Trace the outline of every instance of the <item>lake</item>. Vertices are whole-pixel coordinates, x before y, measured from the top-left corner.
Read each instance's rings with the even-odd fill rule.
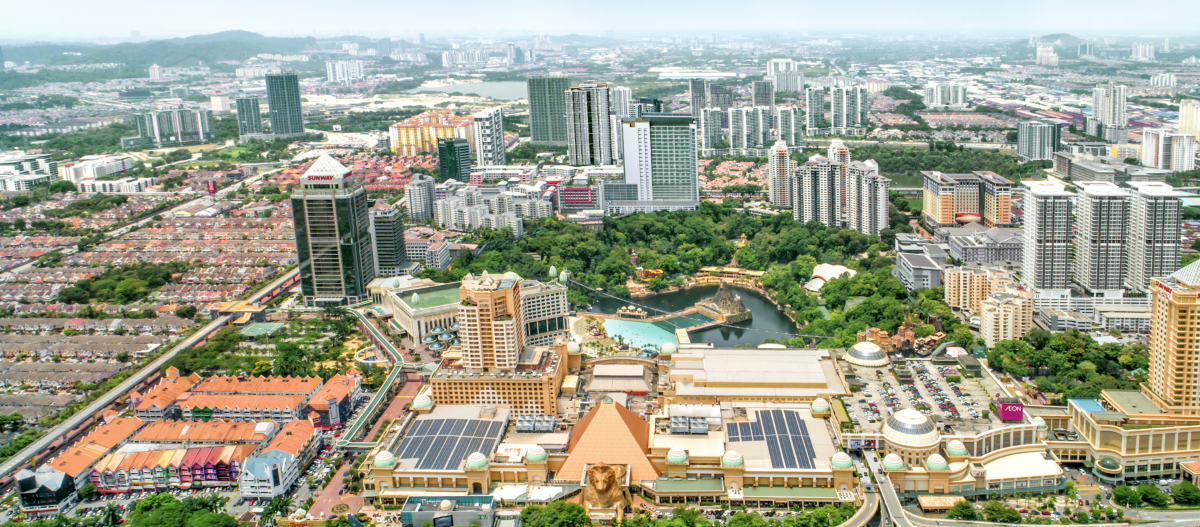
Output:
[[[769,338],[785,340],[798,331],[797,326],[767,298],[754,290],[731,286],[734,291],[740,295],[744,304],[753,314],[752,319],[741,323],[714,327],[689,335],[693,342],[712,343],[719,347],[729,347],[740,344],[757,346]],[[596,300],[592,305],[592,312],[615,313],[618,308],[634,302],[647,308],[660,309],[673,312],[684,309],[703,299],[713,296],[718,289],[718,285],[705,285],[674,292],[627,300],[621,300],[605,297]],[[617,321],[608,321],[604,325],[610,336],[615,337],[614,331],[624,335],[627,343],[637,346],[648,343],[661,344],[652,340],[669,336],[669,342],[674,342],[673,334],[660,324],[621,320]],[[689,315],[700,320],[709,320],[702,315]],[[663,314],[651,310],[651,315]]]
[[[514,100],[527,98],[527,87],[526,82],[518,81],[499,81],[497,82],[487,82],[468,84],[459,84],[437,87],[423,87],[407,90],[406,93],[429,92],[475,94],[483,97],[487,97],[497,100]]]

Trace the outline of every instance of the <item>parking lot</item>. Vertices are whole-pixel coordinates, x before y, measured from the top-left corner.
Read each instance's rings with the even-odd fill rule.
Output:
[[[864,432],[877,432],[889,415],[905,408],[913,408],[959,431],[985,431],[1001,423],[990,411],[989,404],[998,388],[988,377],[972,378],[962,376],[956,366],[938,366],[927,360],[907,361],[914,377],[912,385],[898,382],[891,365],[878,368],[855,367],[857,378],[864,382],[863,390],[845,399],[847,410]],[[958,382],[950,382],[946,377],[959,377]]]

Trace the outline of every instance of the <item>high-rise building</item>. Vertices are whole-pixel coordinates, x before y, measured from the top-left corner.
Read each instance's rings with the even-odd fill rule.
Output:
[[[1036,52],[1035,61],[1036,64],[1045,66],[1056,67],[1059,65],[1059,58],[1053,46],[1045,45],[1039,45]]]
[[[1070,281],[1071,225],[1072,200],[1076,195],[1064,189],[1063,185],[1055,182],[1026,180],[1021,183],[1025,186],[1024,205],[1022,280],[1026,288],[1058,294],[1068,294]]]
[[[1011,284],[1005,284],[1000,290],[992,292],[980,303],[980,334],[988,347],[994,347],[1002,340],[1019,340],[1033,328],[1033,313],[1034,302],[1032,294]]]
[[[797,116],[799,109],[795,107],[777,108],[774,121],[777,140],[783,141],[789,146],[799,146],[803,144],[803,134],[801,124]]]
[[[365,68],[362,60],[339,60],[337,61],[326,61],[327,71],[327,81],[345,84],[351,84],[365,77]]]
[[[438,142],[438,152],[439,174],[444,178],[452,178],[464,182],[469,181],[471,170],[470,146],[467,140],[460,138],[440,138]]]
[[[152,64],[148,69],[148,73],[150,80],[162,80],[164,77],[163,72],[163,68],[156,64]]]
[[[824,122],[825,93],[823,88],[817,87],[810,87],[805,89],[806,97],[806,129],[811,130],[807,133],[812,134],[814,130],[821,127]]]
[[[0,72],[2,72],[6,70],[6,64],[4,56],[2,47],[0,47]]]
[[[781,73],[792,72],[798,71],[798,63],[792,59],[771,59],[767,61],[765,76],[768,77],[774,77]]]
[[[551,75],[547,76],[531,76],[527,78],[527,90],[530,106],[530,133],[532,142],[566,144],[568,135],[566,111],[566,92],[571,86],[571,80],[566,75]]]
[[[873,160],[852,161],[846,169],[847,174],[846,203],[846,226],[863,234],[876,235],[889,226],[889,194],[890,180],[880,175],[878,164]]]
[[[611,88],[610,93],[612,98],[611,103],[612,113],[622,119],[633,116],[632,104],[633,100],[631,88],[616,86]]]
[[[503,112],[502,107],[496,107],[477,112],[473,115],[475,144],[478,162],[478,166],[499,166],[506,165],[506,143],[504,135]]]
[[[625,200],[615,203],[605,203],[609,211],[622,213],[629,212],[663,210],[694,210],[699,204],[698,157],[696,137],[697,127],[693,118],[687,114],[644,114],[639,119],[622,121],[625,157],[624,169],[626,190],[636,186],[636,201]]]
[[[459,290],[461,301],[458,308],[457,321],[461,328],[458,333],[462,343],[462,365],[468,373],[512,373],[516,371],[521,351],[525,346],[524,321],[521,298],[522,279],[504,275],[484,275],[477,277],[469,274],[462,282]]]
[[[1162,87],[1175,87],[1177,84],[1177,77],[1175,73],[1161,73],[1152,75],[1150,80],[1151,86]]]
[[[609,118],[610,140],[611,144],[610,149],[614,162],[619,161],[624,159],[623,131],[620,124],[624,118],[614,114],[609,114]]]
[[[772,81],[753,81],[752,86],[752,98],[754,106],[767,107],[770,111],[769,116],[774,113],[775,105],[775,89]]]
[[[306,305],[352,304],[368,298],[367,286],[375,276],[375,271],[366,192],[361,182],[353,177],[347,168],[327,154],[323,154],[306,172],[293,192],[291,197],[301,291]]]
[[[230,98],[222,92],[217,92],[210,95],[209,102],[211,110],[216,114],[222,114],[226,113],[230,110],[231,102]]]
[[[663,113],[665,107],[663,102],[661,99],[651,98],[638,98],[632,105],[631,117],[636,118],[640,117],[642,114],[655,113]]]
[[[792,186],[793,191],[792,208],[795,221],[802,223],[816,221],[831,227],[841,227],[840,215],[842,198],[839,177],[841,170],[840,163],[835,163],[822,155],[813,155],[805,164],[797,168]]]
[[[370,209],[370,229],[372,244],[372,251],[375,268],[375,276],[380,277],[386,277],[397,276],[406,260],[406,248],[404,244],[404,235],[405,227],[400,209],[389,205],[386,200],[377,200],[376,204]]]
[[[559,277],[552,277],[548,282],[541,282],[530,280],[523,281],[520,292],[525,340],[525,346],[550,346],[560,337],[569,339],[567,287],[561,282]]]
[[[768,143],[770,135],[769,116],[770,109],[766,107],[742,107],[729,110],[729,139],[730,147],[735,149],[748,148],[764,148]]]
[[[708,86],[708,106],[726,111],[733,108],[735,98],[733,90],[727,86],[713,83]]]
[[[706,150],[718,148],[718,145],[729,145],[722,138],[722,122],[726,120],[726,114],[720,108],[705,108],[702,113],[700,121],[700,148]]]
[[[1179,269],[1182,247],[1182,205],[1180,198],[1187,195],[1174,190],[1170,185],[1158,182],[1131,182],[1127,184],[1134,188],[1129,199],[1129,215],[1128,238],[1126,246],[1126,284],[1129,289],[1144,291],[1150,284],[1150,278],[1167,276]]]
[[[1004,285],[1013,284],[1012,276],[1006,270],[964,266],[962,267],[948,267],[943,270],[944,301],[952,308],[969,311],[975,313],[980,312],[980,304],[990,293],[1000,290]]]
[[[567,126],[568,162],[574,166],[597,165],[607,165],[612,163],[609,95],[607,82],[582,83],[566,91],[566,118]]]
[[[1133,43],[1131,47],[1131,59],[1135,60],[1150,61],[1155,60],[1155,47],[1153,43],[1146,42],[1144,43],[1140,42],[1138,43]]]
[[[265,76],[267,92],[268,114],[272,129],[272,133],[277,136],[298,135],[304,133],[304,125],[298,76],[296,73],[282,73],[280,74],[269,74]]]
[[[1168,129],[1158,129],[1144,129],[1143,134],[1143,141],[1141,149],[1141,165],[1151,167],[1178,172],[1195,170],[1196,140],[1194,136],[1184,133],[1174,133]]]
[[[244,97],[236,99],[236,106],[239,134],[241,136],[252,135],[262,135],[264,132],[260,106],[260,99],[257,97]]]
[[[1200,325],[1195,323],[1200,311],[1195,300],[1200,296],[1200,262],[1195,262],[1169,275],[1156,275],[1152,280],[1151,322],[1149,360],[1148,393],[1168,414],[1194,416],[1200,415],[1200,385],[1197,381],[1196,365],[1200,360],[1200,347],[1195,345],[1200,338]]]
[[[1086,42],[1078,44],[1077,50],[1079,58],[1095,58],[1095,44],[1092,42]]]
[[[1191,135],[1200,140],[1200,100],[1192,99],[1185,99],[1180,102],[1179,109],[1180,116],[1179,121],[1179,132]]]
[[[408,213],[410,220],[417,222],[433,219],[433,210],[436,199],[436,185],[432,177],[421,174],[414,174],[412,180],[405,187],[405,197],[407,201]]]
[[[121,138],[122,148],[134,148],[148,146],[177,146],[207,142],[216,140],[211,110],[199,110],[177,109],[171,110],[154,111],[133,115],[130,120],[137,130],[137,136]]]
[[[804,87],[804,77],[801,73],[794,71],[789,72],[781,72],[769,78],[776,92],[780,92],[797,93]]]
[[[387,37],[376,40],[375,44],[375,48],[378,56],[385,57],[389,57],[392,53],[393,48],[391,39]]]
[[[476,138],[473,132],[474,119],[469,116],[460,116],[449,110],[430,110],[389,125],[389,145],[393,153],[405,156],[423,155],[438,151],[438,140],[449,138],[459,138],[467,140],[472,151],[477,147],[473,144]]]
[[[1126,86],[1116,86],[1111,81],[1105,85],[1098,85],[1093,90],[1092,116],[1086,119],[1086,132],[1091,135],[1103,137],[1106,141],[1124,143],[1128,140],[1128,123],[1126,99]]]
[[[864,126],[867,122],[864,89],[860,86],[847,86],[832,89],[832,128],[843,128]]]
[[[837,176],[841,198],[840,205],[843,211],[847,204],[847,183],[848,167],[852,159],[852,155],[850,150],[841,139],[836,138],[831,140],[826,156],[829,160],[837,166],[838,170]]]
[[[701,111],[709,106],[708,97],[708,81],[704,79],[690,79],[689,85],[690,112],[693,117],[699,119],[701,116]]]
[[[1073,273],[1075,282],[1090,294],[1118,293],[1124,289],[1125,243],[1127,233],[1129,193],[1109,181],[1080,185],[1080,191],[1076,200],[1076,207]]]
[[[785,208],[791,208],[792,185],[795,169],[795,163],[790,156],[785,141],[779,140],[772,147],[768,157],[768,173],[770,189],[769,194],[771,204],[776,207]]]
[[[1006,227],[1012,223],[1011,208],[1012,182],[992,172],[978,171],[971,174],[945,174],[935,171],[923,171],[923,194],[922,213],[926,223],[934,229],[953,226],[961,222],[981,221],[985,227]]]
[[[960,84],[949,82],[934,82],[927,85],[924,90],[923,102],[927,107],[934,108],[965,108],[968,104],[966,87]]]
[[[1061,132],[1057,124],[1038,121],[1021,121],[1018,126],[1018,155],[1026,161],[1035,160],[1052,160],[1054,153],[1060,149],[1061,141]]]

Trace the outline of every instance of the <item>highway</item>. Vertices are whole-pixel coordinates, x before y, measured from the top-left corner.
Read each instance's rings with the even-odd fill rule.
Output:
[[[899,497],[886,473],[882,471],[882,465],[874,450],[863,450],[863,456],[870,469],[875,475],[878,489],[883,498],[884,512],[885,521],[880,524],[886,526],[893,525],[897,527],[914,527],[913,523],[909,521]],[[886,520],[891,519],[890,525]]]
[[[224,316],[216,319],[206,326],[184,340],[81,410],[77,412],[61,424],[48,431],[40,438],[4,462],[0,464],[0,478],[12,475],[23,465],[36,455],[47,450],[54,441],[65,436],[92,416],[102,411],[159,370],[181,351],[194,345],[230,321],[231,316]]]
[[[838,527],[864,527],[877,515],[879,504],[879,494],[876,492],[864,492],[865,498],[863,506],[850,518]]]

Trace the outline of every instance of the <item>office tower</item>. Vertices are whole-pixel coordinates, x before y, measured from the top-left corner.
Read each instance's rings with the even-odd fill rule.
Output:
[[[725,143],[722,138],[722,122],[726,120],[725,112],[717,108],[705,108],[702,112],[700,123],[700,148],[706,150],[714,149],[723,144],[727,147],[729,143]]]
[[[1094,47],[1094,43],[1090,42],[1087,42],[1078,44],[1078,54],[1079,58],[1092,58],[1095,56]]]
[[[1196,366],[1200,361],[1200,346],[1195,345],[1200,339],[1200,325],[1196,324],[1197,312],[1196,298],[1200,297],[1200,262],[1195,262],[1169,275],[1155,275],[1150,292],[1152,296],[1149,360],[1148,391],[1156,404],[1161,403],[1168,414],[1188,416],[1192,418],[1200,413],[1200,384],[1196,379]]]
[[[1086,119],[1086,132],[1090,135],[1102,137],[1107,141],[1125,143],[1128,138],[1128,124],[1126,100],[1126,86],[1117,86],[1111,82],[1096,86],[1093,91],[1092,115]]]
[[[1150,278],[1167,276],[1179,269],[1182,247],[1182,205],[1180,198],[1187,194],[1174,190],[1170,185],[1158,182],[1129,182],[1129,186],[1134,187],[1129,198],[1129,220],[1126,256],[1126,287],[1143,292],[1150,284]]]
[[[296,73],[282,73],[280,74],[267,74],[265,77],[267,92],[268,114],[273,134],[280,136],[304,133],[304,125],[298,76]]]
[[[459,293],[461,300],[458,308],[457,321],[461,328],[458,334],[462,344],[462,364],[466,371],[472,373],[512,373],[516,371],[521,351],[524,347],[524,320],[521,298],[522,279],[502,275],[489,275],[485,273],[481,276],[468,275],[461,283]]]
[[[1035,57],[1035,64],[1044,66],[1057,67],[1059,64],[1059,58],[1053,46],[1043,45],[1038,45]]]
[[[697,127],[693,118],[686,114],[646,114],[635,120],[622,121],[625,157],[624,171],[626,188],[631,190],[636,185],[636,202],[624,205],[624,212],[663,210],[693,210],[699,205],[698,157],[696,137]]]
[[[768,107],[773,114],[775,106],[775,90],[773,84],[769,81],[753,81],[752,88],[753,106]]]
[[[1175,133],[1168,130],[1160,129],[1144,129],[1143,134],[1143,141],[1141,149],[1141,165],[1151,167],[1178,172],[1195,170],[1196,140],[1194,136],[1184,133]]]
[[[597,165],[607,165],[612,163],[609,97],[607,83],[582,83],[566,91],[566,112],[568,152],[569,163],[574,166]]]
[[[1179,133],[1188,134],[1196,138],[1200,139],[1200,101],[1193,99],[1185,99],[1180,102],[1179,109],[1180,116],[1179,121]]]
[[[796,169],[792,186],[792,207],[794,220],[801,223],[816,221],[832,227],[841,226],[840,205],[842,199],[838,176],[842,168],[822,155],[814,155],[804,164]]]
[[[814,133],[813,130],[821,128],[824,123],[825,92],[823,88],[817,87],[811,87],[805,89],[806,97],[806,119],[805,123],[810,135]]]
[[[406,249],[404,243],[404,235],[405,227],[400,209],[389,205],[386,200],[377,200],[375,205],[370,209],[370,229],[376,277],[387,277],[399,275],[401,268],[406,260]]]
[[[1177,83],[1177,75],[1174,73],[1161,73],[1152,75],[1150,80],[1151,86],[1160,87],[1176,87]]]
[[[327,71],[327,81],[345,84],[350,84],[365,77],[365,68],[362,60],[339,60],[337,61],[326,61]]]
[[[1061,132],[1057,124],[1038,121],[1021,121],[1018,126],[1018,155],[1026,161],[1035,160],[1049,160],[1053,159],[1054,152],[1060,150],[1061,138]]]
[[[162,80],[164,77],[162,68],[156,64],[149,67],[148,72],[150,80]]]
[[[803,143],[803,137],[802,128],[797,116],[799,110],[795,107],[777,108],[775,119],[776,139],[783,141],[789,146],[801,146]]]
[[[478,166],[499,166],[506,165],[506,143],[504,135],[503,112],[501,107],[496,107],[478,112],[473,115],[475,144],[478,162]]]
[[[393,153],[404,156],[423,155],[438,151],[438,140],[448,138],[459,138],[467,140],[472,151],[476,148],[473,130],[474,122],[473,116],[458,116],[451,110],[429,110],[390,125],[388,129],[389,137],[389,146]]]
[[[471,159],[469,142],[461,138],[439,138],[438,143],[438,154],[439,174],[444,179],[454,179],[464,182],[469,181],[471,170]]]
[[[1155,46],[1151,43],[1133,43],[1131,47],[1131,60],[1153,61],[1155,58]]]
[[[826,156],[838,169],[837,178],[841,197],[839,202],[843,212],[847,204],[847,186],[848,168],[852,158],[850,150],[841,139],[836,138],[831,140]]]
[[[261,135],[264,133],[263,124],[260,107],[260,99],[257,97],[244,97],[236,99],[236,105],[239,134],[240,136],[251,135]]]
[[[727,86],[716,84],[710,84],[708,87],[709,98],[708,96],[708,106],[726,111],[733,108],[735,96],[732,89]]]
[[[570,79],[563,75],[551,75],[547,76],[531,76],[527,78],[527,89],[530,105],[530,130],[532,142],[566,144],[568,136],[566,114],[566,92],[570,87]]]
[[[699,119],[701,116],[701,111],[709,106],[708,99],[708,81],[703,79],[690,79],[689,84],[690,112],[693,117]]]
[[[1063,294],[1069,289],[1070,276],[1071,226],[1071,199],[1076,195],[1065,190],[1064,186],[1056,182],[1026,180],[1021,183],[1027,187],[1024,198],[1025,211],[1023,228],[1022,279],[1025,286],[1030,289]]]
[[[945,82],[935,82],[927,85],[924,90],[923,103],[930,108],[963,108],[968,105],[966,87],[960,84]]]
[[[612,113],[622,119],[633,116],[632,104],[633,100],[631,88],[625,87],[612,87],[610,91],[612,99],[611,103]]]
[[[309,306],[352,304],[368,298],[367,285],[375,278],[375,266],[371,241],[367,196],[361,182],[353,177],[348,169],[327,154],[323,154],[306,172],[294,189],[291,197],[300,283],[305,304]]]
[[[729,138],[730,148],[736,149],[765,147],[768,143],[770,130],[769,123],[769,108],[763,107],[742,107],[729,110]]]
[[[425,44],[425,37],[424,33],[419,33],[418,36],[417,41],[417,45],[422,46]]]
[[[770,189],[769,194],[770,201],[773,206],[783,208],[790,208],[792,195],[792,179],[796,168],[795,163],[789,155],[786,142],[781,140],[775,143],[768,156],[768,173]]]
[[[1125,246],[1129,193],[1109,182],[1081,184],[1076,204],[1073,274],[1075,282],[1091,294],[1118,293],[1123,290],[1125,281],[1124,272]]]
[[[408,214],[411,221],[418,222],[433,219],[433,209],[436,198],[435,182],[431,177],[421,174],[414,174],[413,179],[405,187],[405,197],[407,201]]]
[[[179,146],[216,140],[211,110],[197,110],[179,109],[175,110],[152,111],[133,115],[130,120],[137,130],[137,135],[121,138],[122,148],[133,148],[145,146]]]
[[[844,128],[864,126],[867,121],[863,87],[859,86],[848,86],[832,89],[832,128]]]
[[[889,226],[889,194],[890,180],[880,175],[878,165],[874,160],[850,162],[846,170],[847,175],[846,202],[846,226],[863,234],[876,235]]]

